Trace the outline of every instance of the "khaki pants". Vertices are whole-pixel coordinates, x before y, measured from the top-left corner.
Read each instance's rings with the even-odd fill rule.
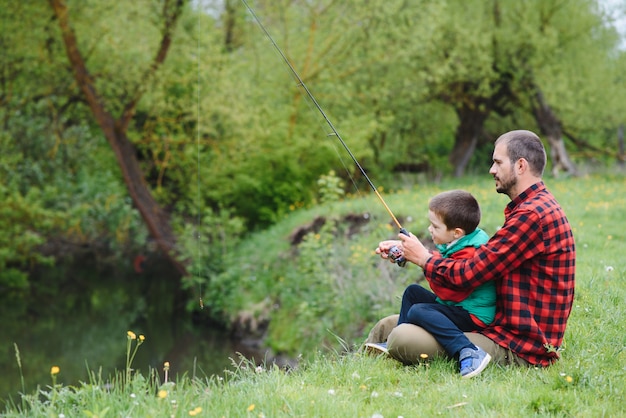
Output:
[[[365,343],[375,343],[387,341],[387,347],[390,355],[400,362],[409,365],[418,363],[425,355],[430,359],[440,356],[447,356],[445,351],[432,335],[419,326],[408,324],[397,325],[399,315],[392,315],[380,320],[371,330]],[[504,348],[495,343],[490,339],[479,333],[465,333],[471,342],[490,354],[493,362],[503,365],[510,365],[531,366],[527,361],[519,357],[510,350]]]

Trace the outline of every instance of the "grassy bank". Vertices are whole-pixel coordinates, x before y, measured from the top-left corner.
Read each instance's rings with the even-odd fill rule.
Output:
[[[355,350],[375,320],[398,310],[398,298],[406,285],[419,277],[419,268],[400,269],[373,256],[372,250],[378,241],[397,234],[379,203],[370,197],[347,200],[308,210],[295,211],[282,223],[249,239],[231,261],[229,271],[213,281],[204,300],[208,307],[228,321],[242,320],[241,326],[254,327],[275,352],[303,358],[298,367],[290,371],[237,359],[236,371],[222,376],[205,376],[195,372],[166,383],[165,370],[153,370],[145,376],[132,373],[132,363],[115,377],[103,377],[94,372],[90,381],[76,387],[62,385],[62,370],[41,384],[42,391],[8,401],[3,412],[7,416],[225,416],[382,417],[447,416],[624,416],[626,385],[626,336],[624,329],[626,290],[626,263],[623,256],[626,238],[626,182],[623,177],[605,176],[545,181],[564,207],[573,226],[577,245],[577,280],[575,304],[568,327],[562,361],[547,369],[516,369],[492,365],[477,378],[467,381],[458,378],[455,363],[439,358],[417,367],[405,367],[390,359],[363,356]],[[463,188],[475,193],[483,210],[483,228],[491,234],[502,222],[507,197],[495,194],[490,180],[481,178],[417,187],[384,197],[405,227],[418,235],[425,234],[427,198],[444,189]],[[318,217],[326,221],[296,245],[290,245],[289,236]],[[136,340],[130,340],[129,358],[136,347]],[[143,344],[151,342],[149,334]]]

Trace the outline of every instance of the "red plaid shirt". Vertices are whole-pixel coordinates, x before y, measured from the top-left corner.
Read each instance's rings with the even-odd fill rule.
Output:
[[[559,358],[557,350],[562,343],[567,321],[573,304],[575,279],[575,246],[571,227],[561,207],[543,183],[539,182],[526,190],[509,203],[505,209],[505,223],[486,244],[476,250],[474,257],[463,260],[444,259],[436,254],[427,261],[423,271],[433,284],[454,289],[471,289],[490,280],[496,280],[497,301],[495,321],[481,332],[504,348],[510,349],[520,357],[535,365],[547,366]]]

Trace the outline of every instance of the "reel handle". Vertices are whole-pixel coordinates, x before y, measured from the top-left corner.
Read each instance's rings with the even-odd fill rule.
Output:
[[[395,246],[393,246],[389,251],[389,256],[392,260],[394,262],[400,267],[405,267],[407,261],[399,247]],[[407,236],[411,236],[410,235],[406,229],[402,228],[401,227],[400,232],[401,233]]]

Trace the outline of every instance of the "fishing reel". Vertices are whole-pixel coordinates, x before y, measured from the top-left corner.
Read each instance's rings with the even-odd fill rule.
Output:
[[[405,267],[407,261],[403,254],[402,250],[398,246],[394,246],[389,249],[388,254],[392,261],[400,267]],[[401,228],[399,232],[407,236],[411,236],[405,228]]]
[[[405,257],[404,257],[401,249],[398,246],[394,246],[390,248],[388,253],[389,257],[395,263],[400,267],[404,267],[405,266],[407,261]]]

